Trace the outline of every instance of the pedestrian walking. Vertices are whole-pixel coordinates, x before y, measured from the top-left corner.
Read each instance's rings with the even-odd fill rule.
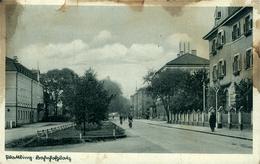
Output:
[[[131,129],[132,127],[133,117],[130,113],[128,116],[129,126]]]
[[[211,112],[209,120],[210,127],[212,132],[214,132],[214,131],[216,124],[216,116],[214,112]]]
[[[119,118],[120,118],[120,123],[122,126],[123,122],[123,116],[121,114]]]

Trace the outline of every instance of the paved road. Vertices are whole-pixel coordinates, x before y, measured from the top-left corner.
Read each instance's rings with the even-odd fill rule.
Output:
[[[207,134],[183,130],[163,127],[151,125],[137,120],[135,120],[132,129],[129,129],[126,123],[122,126],[126,129],[128,137],[126,138],[109,141],[92,143],[87,143],[70,145],[42,147],[28,149],[34,151],[48,151],[71,152],[100,152],[137,153],[237,153],[252,153],[252,141],[237,139],[226,137]]]

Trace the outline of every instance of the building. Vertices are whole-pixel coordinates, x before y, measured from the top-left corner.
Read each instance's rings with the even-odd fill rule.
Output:
[[[191,72],[192,73],[199,70],[204,69],[208,70],[209,68],[209,60],[201,57],[197,56],[196,50],[192,50],[192,52],[187,52],[179,51],[181,52],[177,55],[178,57],[171,61],[165,64],[158,72],[158,73],[165,70],[172,69],[170,70],[176,69],[180,69]]]
[[[5,102],[5,118],[6,128],[10,128],[18,126],[23,124],[37,122],[39,119],[39,112],[43,105],[43,85],[39,82],[39,78],[40,72],[37,70],[30,70],[18,62],[17,58],[13,59],[6,57],[6,69]]]
[[[202,38],[209,41],[209,55],[210,63],[209,67],[210,75],[210,86],[215,88],[219,87],[223,87],[226,92],[226,102],[224,106],[225,109],[228,110],[232,107],[236,107],[237,91],[235,86],[242,80],[252,80],[252,73],[253,59],[252,48],[253,42],[252,37],[252,7],[216,7],[215,12],[215,24],[213,28]]]
[[[135,117],[138,118],[147,118],[147,119],[151,117],[152,112],[153,108],[153,101],[151,97],[146,92],[145,88],[141,88],[137,90],[135,94],[134,94],[130,97],[131,101],[131,107],[133,111]]]

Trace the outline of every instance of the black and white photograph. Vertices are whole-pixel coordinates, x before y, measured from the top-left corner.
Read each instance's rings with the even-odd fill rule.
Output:
[[[253,111],[258,109],[253,108],[255,87],[253,80],[253,72],[255,56],[259,51],[254,45],[254,7],[249,5],[220,6],[175,6],[153,5],[133,6],[123,3],[119,5],[68,5],[69,1],[65,0],[62,5],[40,4],[35,5],[14,3],[6,4],[3,11],[6,36],[5,40],[4,73],[4,118],[3,122],[4,152],[22,152],[102,153],[187,154],[243,154],[252,155],[254,147],[254,118]],[[16,156],[5,156],[6,159],[20,158]]]

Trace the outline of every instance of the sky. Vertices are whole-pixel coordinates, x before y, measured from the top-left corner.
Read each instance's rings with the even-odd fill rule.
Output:
[[[124,6],[69,6],[65,12],[58,11],[59,6],[33,6],[25,6],[20,14],[11,38],[10,37],[7,47],[7,57],[17,56],[20,63],[30,69],[39,67],[42,73],[52,69],[61,69],[66,67],[72,69],[81,76],[88,68],[93,68],[97,74],[98,79],[103,79],[108,77],[112,80],[120,84],[124,96],[128,97],[134,93],[136,89],[143,86],[143,78],[150,69],[158,70],[166,63],[176,58],[179,51],[179,41],[190,41],[191,49],[197,49],[197,55],[208,59],[208,42],[201,38],[212,29],[214,22],[214,7],[186,7],[179,9],[175,7],[166,9],[159,6],[145,7],[141,10],[134,10],[130,7]],[[179,14],[172,14],[171,10],[179,11]],[[9,26],[12,26],[12,22],[9,22]]]

